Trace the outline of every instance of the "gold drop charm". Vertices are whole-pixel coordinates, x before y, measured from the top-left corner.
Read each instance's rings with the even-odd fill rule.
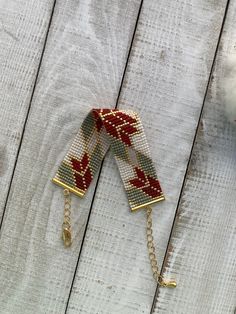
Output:
[[[70,192],[68,189],[64,189],[64,218],[62,226],[62,239],[64,243],[65,247],[70,247],[72,243],[72,239],[71,224],[71,201]]]
[[[62,238],[65,246],[67,247],[71,246],[72,242],[72,240],[71,231],[65,228],[64,228],[62,232]]]

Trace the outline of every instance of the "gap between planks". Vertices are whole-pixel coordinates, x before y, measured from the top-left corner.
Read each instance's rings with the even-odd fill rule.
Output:
[[[49,34],[54,13],[57,0],[54,0],[52,7],[48,25],[43,46],[37,70],[29,103],[22,129],[19,145],[17,150],[15,162],[13,168],[12,174],[10,180],[9,187],[6,198],[0,223],[0,231],[1,231],[4,219],[6,208],[8,201],[11,189],[16,167],[23,140],[26,127],[34,95],[38,80],[38,78],[46,47]],[[65,313],[67,313],[68,306],[74,282],[76,276],[76,272],[78,267],[81,254],[86,234],[87,229],[89,222],[96,193],[99,182],[100,177],[104,162],[105,156],[99,170],[98,177],[95,188],[87,220],[82,240],[82,242],[77,261],[68,297],[65,310]],[[127,68],[129,61],[132,48],[141,11],[143,3],[143,0],[141,0],[132,37],[127,56],[126,62],[124,68],[116,101],[115,110],[118,106],[119,100]]]
[[[196,140],[200,126],[200,124],[202,117],[204,106],[206,99],[211,80],[218,51],[222,36],[227,15],[230,2],[230,0],[228,0],[225,9],[218,38],[214,55],[206,87],[200,112],[198,122],[196,128],[190,153],[188,162],[187,164],[185,173],[177,205],[169,237],[167,246],[162,265],[160,273],[162,275],[165,269],[165,266],[168,261],[168,255],[174,228],[175,228],[175,223],[179,208],[179,207],[184,190],[188,172]],[[154,312],[157,303],[157,299],[160,285],[158,283],[156,289],[154,296],[150,313],[151,314]],[[177,285],[178,287],[178,282]],[[235,312],[236,314],[236,309]]]
[[[71,295],[73,288],[74,282],[76,277],[76,273],[79,265],[79,262],[81,255],[85,239],[88,226],[90,218],[92,211],[94,201],[99,183],[100,177],[105,159],[110,149],[109,148],[103,159],[98,173],[98,178],[95,187],[91,203],[89,210],[88,216],[85,227],[83,235],[79,253],[77,261],[75,268],[73,277],[67,301],[65,310],[65,314],[67,313],[68,308]],[[118,105],[123,84],[127,68],[129,61],[132,48],[140,16],[142,10],[143,0],[141,0],[134,28],[133,33],[128,52],[126,62],[124,68],[118,93],[116,101],[115,110],[118,106]]]
[[[7,193],[2,215],[0,223],[0,232],[1,232],[6,210],[7,205],[11,189],[14,176],[17,163],[22,144],[25,131],[29,115],[34,94],[38,79],[39,73],[41,66],[45,50],[48,37],[52,20],[56,3],[56,0],[54,0],[51,10],[51,14],[49,20],[48,25],[42,50],[41,55],[36,73],[35,79],[33,85],[33,87],[28,107],[26,114],[25,120],[23,124],[21,135],[18,148],[16,154],[15,162],[13,167],[12,174],[10,180],[8,191]]]
[[[16,156],[15,164],[14,165],[11,178],[4,208],[2,218],[0,224],[0,229],[1,229],[4,218],[5,211],[9,196],[17,162],[25,130],[31,107],[31,105],[34,95],[36,84],[37,86],[38,77],[46,46],[53,16],[56,3],[56,0],[54,0],[49,21],[41,56],[38,67],[28,108],[26,115],[25,121],[22,128],[22,132],[20,141]],[[164,270],[164,266],[167,260],[170,241],[171,241],[171,237],[174,226],[175,220],[178,210],[179,203],[181,198],[190,161],[194,144],[197,134],[201,118],[206,96],[210,81],[220,41],[227,12],[230,0],[228,0],[225,11],[221,28],[217,43],[217,45],[214,56],[204,97],[202,106],[194,138],[192,146],[189,160],[187,165],[182,187],[177,207],[176,208],[175,216],[170,234],[167,248],[161,270],[162,271]],[[73,278],[65,312],[66,313],[73,285],[74,280],[78,266],[81,253],[83,246],[86,233],[92,209],[101,172],[103,165],[102,161],[101,167],[99,171],[98,177],[89,212],[79,254]],[[122,77],[117,97],[116,104],[115,108],[117,108],[120,96],[127,67],[129,60],[131,50],[138,22],[142,7],[143,0],[141,0],[139,10],[137,17],[131,42],[128,53],[127,58]],[[152,314],[155,305],[155,301],[157,294],[157,289],[153,301],[153,305],[151,311]]]

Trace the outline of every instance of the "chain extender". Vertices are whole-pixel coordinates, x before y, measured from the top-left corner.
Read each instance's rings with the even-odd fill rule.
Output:
[[[149,206],[147,206],[146,209],[147,225],[146,225],[147,245],[150,262],[153,274],[154,279],[161,285],[159,286],[166,287],[174,288],[178,285],[175,281],[171,280],[164,280],[162,275],[161,274],[157,265],[157,260],[155,252],[155,248],[153,235],[152,224],[152,208]]]

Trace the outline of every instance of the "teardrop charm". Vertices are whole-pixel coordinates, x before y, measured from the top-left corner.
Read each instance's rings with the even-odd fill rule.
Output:
[[[69,229],[65,228],[64,228],[62,233],[62,237],[64,244],[66,247],[70,247],[72,243],[72,239],[71,232]]]

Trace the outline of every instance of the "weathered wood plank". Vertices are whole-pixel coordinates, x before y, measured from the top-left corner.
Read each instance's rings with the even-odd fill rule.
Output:
[[[6,200],[10,182],[17,156],[18,149],[21,139],[22,132],[28,109],[36,76],[42,53],[54,2],[53,0],[20,1],[7,0],[9,1],[0,1],[0,123],[1,127],[0,140],[0,221]]]
[[[157,243],[160,265],[166,248],[194,136],[217,43],[225,8],[226,1],[168,1],[164,0],[156,2],[148,0],[144,2],[119,103],[120,108],[131,108],[140,112],[163,188],[167,197],[167,201],[157,205],[154,214],[154,235]],[[141,211],[136,213],[130,213],[120,178],[113,158],[110,154],[105,163],[99,183],[85,240],[67,313],[101,313],[105,314],[118,313],[149,313],[151,308],[156,286],[151,273],[145,241],[145,213]]]
[[[226,56],[230,53],[236,53],[235,47],[236,39],[235,25],[236,21],[236,4],[234,0],[229,7],[228,13],[212,79],[209,87],[201,121],[198,131],[182,197],[178,211],[168,252],[165,272],[175,274],[180,286],[174,291],[159,289],[154,313],[171,313],[174,308],[174,313],[230,314],[235,312],[236,305],[236,216],[235,208],[236,198],[236,129],[229,124],[224,114],[224,107],[221,100],[221,80],[224,70]]]
[[[63,211],[63,201],[62,190],[50,183],[58,165],[75,134],[85,115],[92,107],[115,106],[131,40],[140,4],[140,0],[126,1],[98,1],[76,0],[66,1],[58,0],[56,5],[46,48],[18,160],[7,205],[1,236],[0,259],[1,263],[0,282],[0,298],[1,310],[4,314],[11,313],[23,314],[42,313],[59,314],[64,312],[78,256],[85,225],[92,197],[93,188],[85,201],[74,199],[73,206],[80,209],[73,213],[76,227],[74,246],[67,251],[63,246],[61,240],[61,227]]]

